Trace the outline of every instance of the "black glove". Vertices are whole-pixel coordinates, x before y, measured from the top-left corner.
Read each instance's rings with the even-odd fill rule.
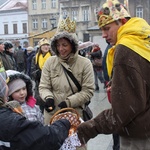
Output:
[[[64,101],[62,101],[62,102],[58,104],[58,108],[59,106],[62,110],[62,108],[66,108],[67,106],[66,102]]]
[[[64,119],[61,119],[54,122],[54,123],[49,126],[49,128],[52,128],[49,130],[53,130],[52,131],[48,133],[51,133],[50,138],[51,138],[50,149],[53,150],[58,150],[64,142],[66,138],[67,138],[69,134],[69,130],[71,126],[70,122],[68,120]],[[56,134],[53,134],[54,133]]]
[[[47,98],[45,103],[44,107],[47,112],[51,112],[52,111],[55,109],[54,100],[55,99]]]

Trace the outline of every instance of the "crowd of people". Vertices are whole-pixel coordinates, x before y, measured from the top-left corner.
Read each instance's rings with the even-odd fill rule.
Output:
[[[148,119],[150,112],[150,84],[149,80],[150,56],[150,45],[149,40],[150,36],[150,27],[146,21],[140,18],[131,17],[126,7],[117,0],[107,0],[99,10],[97,14],[98,25],[101,30],[103,37],[108,45],[103,55],[99,45],[88,41],[83,47],[83,43],[79,44],[76,32],[76,22],[72,20],[68,17],[60,19],[55,35],[50,40],[46,38],[41,39],[36,50],[30,46],[23,50],[20,45],[14,52],[12,43],[5,41],[0,41],[0,129],[0,150],[13,150],[17,149],[22,150],[28,149],[29,150],[59,150],[68,137],[71,126],[69,119],[61,119],[50,125],[50,120],[56,112],[64,108],[73,108],[78,112],[82,121],[83,118],[83,109],[86,103],[91,101],[95,91],[99,91],[99,82],[103,83],[105,88],[107,88],[108,99],[112,107],[101,112],[95,117],[87,121],[81,123],[76,129],[77,137],[81,144],[76,150],[86,150],[88,141],[100,134],[112,134],[114,142],[113,150],[150,150],[150,123]],[[35,83],[35,88],[33,88],[33,79]]]

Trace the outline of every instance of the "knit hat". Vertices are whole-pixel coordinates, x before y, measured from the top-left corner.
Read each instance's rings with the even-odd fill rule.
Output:
[[[50,45],[49,41],[45,38],[41,39],[38,43],[39,47],[40,47],[45,44],[46,44]]]
[[[98,21],[98,25],[100,28],[110,23],[120,19],[130,18],[131,17],[128,10],[127,10],[123,4],[122,4],[117,0],[107,0],[107,2],[105,2],[100,10],[101,11],[98,11],[97,17]],[[127,3],[126,4],[127,6]]]
[[[35,49],[33,47],[29,46],[27,49],[27,51],[33,51]]]
[[[9,92],[8,95],[9,96],[16,91],[26,86],[26,83],[21,79],[15,79],[17,80],[13,80],[13,81],[8,83]]]

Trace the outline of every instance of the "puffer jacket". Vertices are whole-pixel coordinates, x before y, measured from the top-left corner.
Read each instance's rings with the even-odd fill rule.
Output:
[[[108,134],[117,133],[121,136],[135,138],[141,138],[145,139],[150,138],[150,119],[149,121],[150,113],[150,78],[149,80],[150,74],[150,63],[139,55],[127,47],[120,44],[116,46],[114,63],[113,67],[113,71],[111,91],[111,97],[112,109],[105,110],[92,120],[82,124],[78,129],[78,135],[81,141],[84,142],[83,139],[87,142],[91,138],[93,138],[99,134]]]
[[[94,91],[94,77],[93,68],[90,60],[86,58],[79,55],[78,54],[78,42],[75,37],[75,36],[70,33],[66,32],[61,32],[63,33],[59,33],[54,36],[51,42],[51,49],[55,52],[56,56],[51,56],[45,63],[43,68],[39,87],[39,91],[41,96],[44,101],[47,97],[52,98],[54,99],[56,108],[55,109],[55,110],[49,113],[46,111],[44,111],[45,119],[47,125],[51,117],[56,111],[60,109],[58,106],[59,102],[65,101],[67,105],[67,107],[71,107],[76,109],[82,118],[82,108],[86,102],[90,100],[93,95]],[[72,50],[73,54],[67,61],[62,60],[59,56],[58,52],[56,49],[56,40],[62,38],[64,37],[70,40],[73,46]],[[82,88],[80,92],[78,92],[78,89],[71,79],[69,78],[71,85],[75,94],[73,94],[68,82],[64,71],[62,65],[67,69],[72,72],[72,73],[76,78],[80,84]]]
[[[0,109],[0,121],[1,119],[0,126],[0,140],[5,142],[6,143],[2,145],[3,142],[0,142],[0,150],[58,150],[61,146],[68,135],[68,130],[70,129],[70,125],[69,121],[64,119],[62,120],[57,121],[50,126],[44,126],[39,122],[35,122],[27,120],[26,119],[26,118],[19,114],[12,111],[11,109],[1,106]]]

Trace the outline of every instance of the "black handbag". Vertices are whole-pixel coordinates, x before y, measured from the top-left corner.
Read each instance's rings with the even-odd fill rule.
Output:
[[[77,87],[79,92],[80,90],[81,92],[81,86],[78,81],[74,76],[75,75],[71,74],[73,73],[68,70],[62,65],[64,71],[69,84],[72,91],[74,93],[73,89],[69,81],[67,74],[69,75],[69,76]],[[89,101],[85,103],[85,107],[83,109],[82,107],[83,119],[85,121],[87,121],[93,118],[93,114],[91,110],[88,105],[89,105],[91,101]]]

